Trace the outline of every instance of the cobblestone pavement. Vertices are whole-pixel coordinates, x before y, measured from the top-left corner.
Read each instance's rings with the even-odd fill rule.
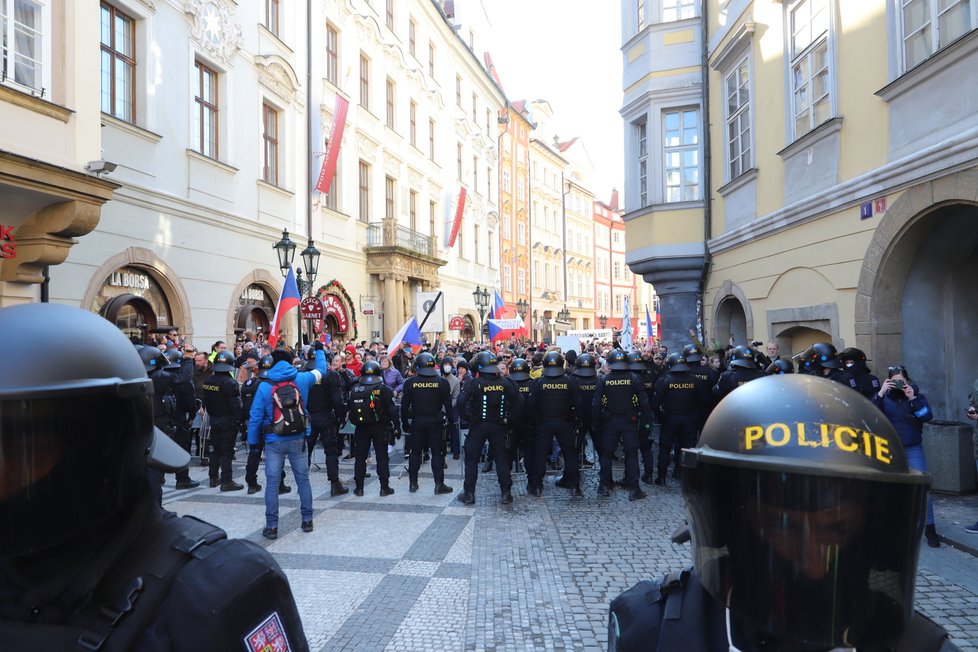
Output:
[[[180,514],[192,514],[223,527],[231,537],[248,538],[267,548],[289,576],[310,645],[313,651],[606,650],[606,622],[609,600],[641,579],[660,576],[690,563],[689,547],[672,545],[668,535],[683,519],[677,482],[665,487],[647,487],[649,499],[630,503],[624,491],[604,499],[596,498],[597,470],[585,471],[585,498],[574,499],[548,476],[543,499],[527,497],[523,475],[514,475],[514,505],[500,506],[495,473],[481,475],[474,509],[455,502],[455,494],[434,496],[430,468],[422,472],[419,492],[411,495],[399,450],[392,457],[394,495],[381,499],[376,477],[367,480],[366,496],[330,498],[325,469],[312,471],[316,531],[301,533],[296,492],[281,497],[279,539],[270,542],[259,535],[265,521],[262,494],[220,493],[216,488],[175,491],[168,475],[163,506]],[[963,651],[978,652],[978,558],[946,546],[933,550],[923,546],[917,589],[917,607],[943,625]],[[449,460],[446,482],[461,491],[461,462]],[[352,486],[352,464],[343,462],[340,469],[342,480]],[[243,475],[243,455],[239,452],[234,474],[239,481]],[[206,480],[206,468],[192,467],[193,478]]]

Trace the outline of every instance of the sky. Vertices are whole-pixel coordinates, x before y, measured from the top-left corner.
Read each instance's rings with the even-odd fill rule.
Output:
[[[562,141],[578,136],[583,140],[595,169],[595,181],[591,186],[598,200],[608,202],[613,187],[623,192],[623,124],[619,113],[622,97],[622,72],[620,3],[616,0],[481,0],[492,29],[486,43],[509,101],[543,99],[549,102],[554,112],[553,122]],[[475,49],[480,52],[484,49],[477,41]]]

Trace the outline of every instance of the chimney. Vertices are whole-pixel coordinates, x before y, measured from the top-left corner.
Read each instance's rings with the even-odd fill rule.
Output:
[[[617,189],[613,189],[611,194],[611,198],[609,208],[610,206],[611,211],[617,211],[619,206],[619,200],[618,193]]]

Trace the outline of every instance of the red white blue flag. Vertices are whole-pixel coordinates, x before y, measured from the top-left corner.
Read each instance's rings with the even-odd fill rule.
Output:
[[[500,319],[504,317],[505,307],[505,303],[498,290],[494,290],[494,295],[493,304],[490,308],[488,319]]]
[[[301,299],[293,269],[290,267],[284,283],[282,294],[276,309],[268,342],[273,348],[277,346],[281,322],[284,314],[290,310],[299,306]]]
[[[402,346],[409,346],[415,354],[419,352],[423,346],[423,338],[418,324],[415,318],[411,317],[394,336],[388,346],[388,355],[393,356]]]

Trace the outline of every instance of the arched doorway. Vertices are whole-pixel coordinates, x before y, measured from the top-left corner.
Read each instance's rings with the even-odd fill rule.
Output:
[[[729,337],[733,336],[735,344],[748,344],[747,319],[744,307],[740,300],[732,295],[728,295],[722,299],[716,309],[714,325],[714,337],[721,345],[725,345]]]
[[[134,342],[146,343],[150,333],[159,326],[168,327],[172,325],[172,312],[167,294],[151,271],[134,265],[127,265],[110,272],[98,286],[91,304],[91,309],[115,324]]]
[[[777,342],[781,351],[780,355],[786,358],[806,350],[813,344],[819,342],[833,342],[832,338],[830,334],[824,331],[812,328],[808,328],[803,326],[794,326],[774,334]]]
[[[133,294],[125,293],[109,299],[100,309],[99,314],[117,326],[131,341],[142,343],[146,341],[148,333],[157,327],[157,316],[149,302]]]

